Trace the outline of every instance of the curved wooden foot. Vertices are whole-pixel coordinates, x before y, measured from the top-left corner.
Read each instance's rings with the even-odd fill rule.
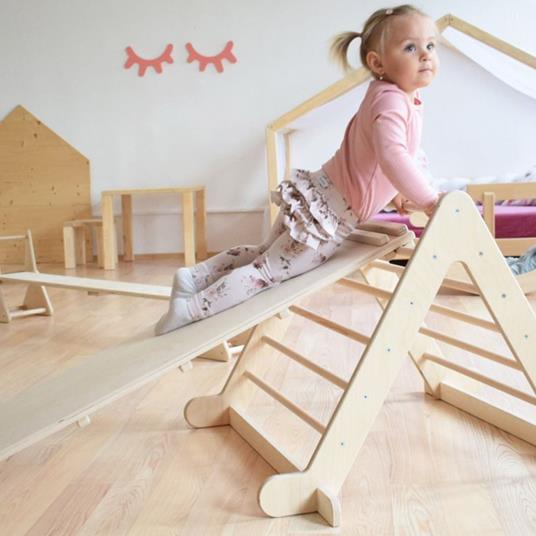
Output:
[[[318,512],[328,523],[330,525],[334,527],[339,527],[341,524],[341,504],[337,495],[330,492],[326,489],[317,488],[317,498]]]
[[[229,406],[225,404],[221,395],[213,395],[194,398],[187,403],[184,409],[184,416],[189,425],[195,428],[200,428],[214,426],[229,425]]]
[[[326,488],[318,488],[312,477],[307,472],[301,473],[293,473],[274,475],[266,480],[259,491],[258,500],[260,507],[268,516],[277,517],[317,512],[332,526],[340,526],[341,520],[341,506],[337,495]]]

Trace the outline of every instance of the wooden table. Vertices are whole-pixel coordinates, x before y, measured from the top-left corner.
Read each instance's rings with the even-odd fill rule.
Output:
[[[132,195],[161,194],[180,194],[182,201],[182,217],[185,259],[185,265],[190,266],[196,263],[196,253],[199,260],[205,259],[207,255],[206,236],[205,186],[194,186],[192,187],[175,187],[153,188],[125,189],[103,191],[101,197],[101,206],[103,222],[103,256],[105,270],[114,269],[116,265],[113,236],[114,230],[113,197],[117,195],[121,196],[123,232],[123,260],[128,261],[133,261],[132,200]],[[194,194],[196,207],[194,212]]]

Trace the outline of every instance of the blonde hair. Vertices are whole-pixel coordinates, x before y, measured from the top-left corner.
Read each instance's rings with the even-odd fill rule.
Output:
[[[347,54],[350,43],[357,37],[361,37],[360,54],[360,58],[363,65],[370,70],[366,58],[369,52],[378,48],[381,50],[389,27],[388,21],[392,18],[396,16],[416,14],[421,16],[428,17],[424,12],[409,4],[405,4],[393,8],[381,9],[374,12],[367,20],[363,28],[362,32],[344,32],[337,35],[332,41],[330,49],[330,53],[333,60],[340,65],[345,72],[351,70],[352,68],[348,61]]]

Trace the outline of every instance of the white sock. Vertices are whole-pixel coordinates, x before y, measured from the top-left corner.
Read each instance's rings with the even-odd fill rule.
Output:
[[[181,298],[171,298],[168,312],[161,317],[155,327],[155,335],[162,335],[176,329],[189,324],[193,322],[193,319],[188,309],[186,300]]]
[[[193,277],[190,268],[179,268],[176,272],[173,279],[172,298],[188,298],[192,295],[197,293],[197,288]]]

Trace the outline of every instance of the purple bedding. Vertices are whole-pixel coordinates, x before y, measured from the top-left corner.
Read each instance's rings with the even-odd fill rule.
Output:
[[[496,238],[536,237],[536,206],[509,206],[495,205],[496,229]],[[410,224],[408,216],[402,216],[395,212],[390,213],[381,213],[375,216],[373,219],[406,224],[410,230],[414,231],[417,237],[422,234],[422,229],[415,228]],[[482,207],[478,207],[481,211]]]

